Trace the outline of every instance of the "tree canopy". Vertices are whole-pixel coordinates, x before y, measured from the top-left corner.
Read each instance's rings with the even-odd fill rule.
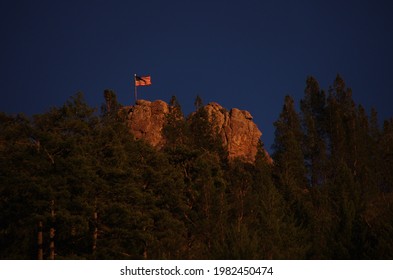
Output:
[[[327,92],[319,87],[318,80],[308,76],[298,112],[295,99],[286,95],[280,115],[274,125],[276,129],[272,155],[273,163],[267,160],[262,141],[254,164],[244,162],[239,159],[229,160],[217,134],[209,121],[199,96],[195,102],[196,112],[184,118],[181,106],[174,95],[170,101],[171,108],[163,132],[167,141],[162,150],[155,149],[143,140],[135,140],[129,132],[114,91],[106,89],[100,113],[86,103],[81,92],[73,96],[62,106],[34,116],[0,114],[0,259],[7,259],[307,259],[393,259],[393,118],[379,122],[376,108],[368,114],[365,108],[353,100],[352,91],[338,74]]]

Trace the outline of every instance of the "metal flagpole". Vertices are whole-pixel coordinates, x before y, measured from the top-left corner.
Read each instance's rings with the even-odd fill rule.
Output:
[[[134,74],[134,91],[135,105],[137,101],[137,91],[136,80],[136,76],[138,75]]]

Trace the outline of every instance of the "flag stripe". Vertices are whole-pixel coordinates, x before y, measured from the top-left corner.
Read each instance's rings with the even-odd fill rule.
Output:
[[[146,76],[138,77],[140,76],[135,76],[135,86],[147,86],[151,85],[151,76]]]

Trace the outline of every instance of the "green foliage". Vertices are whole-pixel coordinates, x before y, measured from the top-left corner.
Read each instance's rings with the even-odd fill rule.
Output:
[[[306,222],[308,215],[305,211],[307,200],[305,197],[308,191],[306,168],[304,164],[304,156],[302,148],[303,133],[301,129],[300,119],[294,108],[294,102],[292,98],[286,95],[282,112],[278,121],[277,120],[274,124],[276,128],[273,159],[275,164],[274,172],[278,186],[283,194],[287,202],[291,204],[291,207],[300,223]]]
[[[293,213],[296,223],[300,226],[303,243],[312,245],[306,251],[307,258],[326,259],[359,259],[391,257],[380,245],[391,247],[392,239],[386,238],[388,232],[392,233],[389,219],[392,218],[390,208],[392,182],[390,178],[393,170],[390,159],[391,152],[390,121],[385,121],[384,130],[380,131],[376,111],[372,110],[370,118],[361,105],[357,106],[352,98],[352,90],[346,87],[344,80],[338,74],[326,98],[314,77],[307,77],[305,95],[300,104],[302,125],[300,130],[292,99],[286,97],[284,107],[279,119],[276,123],[276,136],[274,150],[275,182]],[[308,180],[307,188],[299,188],[304,183],[302,173]],[[386,202],[385,206],[375,203],[382,200]]]
[[[325,182],[327,178],[326,169],[327,162],[326,139],[326,124],[327,120],[326,115],[326,99],[324,91],[319,89],[319,85],[315,78],[311,77],[308,77],[306,82],[305,97],[300,102],[304,135],[303,143],[302,148],[303,146],[305,164],[307,168],[307,173],[309,180],[309,185],[312,187],[322,186]]]
[[[196,100],[197,111],[185,118],[176,97],[171,98],[169,111],[163,132],[167,143],[160,151],[143,142],[134,140],[126,125],[122,108],[112,90],[104,90],[105,102],[99,114],[85,103],[82,92],[73,96],[62,106],[34,116],[0,114],[0,259],[36,259],[39,251],[38,237],[39,223],[43,224],[43,259],[50,259],[50,231],[54,229],[55,259],[393,259],[393,210],[393,119],[385,120],[381,127],[375,110],[368,116],[366,109],[353,101],[352,94],[341,77],[337,76],[327,98],[315,78],[308,76],[303,98],[300,102],[300,113],[296,112],[294,100],[287,95],[280,117],[274,124],[276,128],[273,158],[273,163],[269,162],[261,143],[254,163],[228,159],[218,134],[208,117],[200,98]]]
[[[197,96],[194,102],[195,110],[196,111],[198,111],[201,107],[202,109],[203,103],[202,98],[198,95]]]
[[[176,96],[172,96],[169,104],[170,106],[170,110],[169,114],[167,114],[166,118],[166,123],[163,130],[163,135],[165,136],[166,142],[168,147],[175,147],[181,145],[183,145],[186,141],[188,130],[187,124],[184,118],[180,103],[177,100]]]

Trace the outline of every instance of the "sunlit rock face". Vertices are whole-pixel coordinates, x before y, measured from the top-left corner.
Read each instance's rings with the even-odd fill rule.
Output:
[[[254,162],[256,157],[260,138],[262,133],[254,122],[251,114],[247,111],[234,108],[228,111],[217,103],[212,102],[204,107],[207,112],[208,118],[215,130],[220,135],[223,145],[227,149],[229,159],[239,158],[247,162]],[[123,109],[127,116],[127,121],[130,131],[136,139],[143,139],[150,143],[153,147],[162,148],[165,144],[165,138],[163,134],[163,129],[166,121],[166,117],[171,108],[166,102],[160,100],[154,101],[138,100],[134,106],[123,107]],[[269,161],[270,161],[269,155],[265,152]]]
[[[234,108],[228,111],[219,104],[212,102],[205,106],[209,119],[221,137],[224,147],[226,147],[228,152],[229,159],[240,158],[248,162],[254,162],[257,153],[258,145],[262,133],[257,126],[252,120],[252,115],[247,111]]]
[[[152,146],[160,148],[165,144],[165,140],[162,131],[166,121],[166,116],[169,112],[169,106],[166,102],[159,100],[153,102],[144,100],[138,100],[134,106],[126,107],[127,111],[127,120],[129,129],[136,139],[143,139],[150,143]]]

